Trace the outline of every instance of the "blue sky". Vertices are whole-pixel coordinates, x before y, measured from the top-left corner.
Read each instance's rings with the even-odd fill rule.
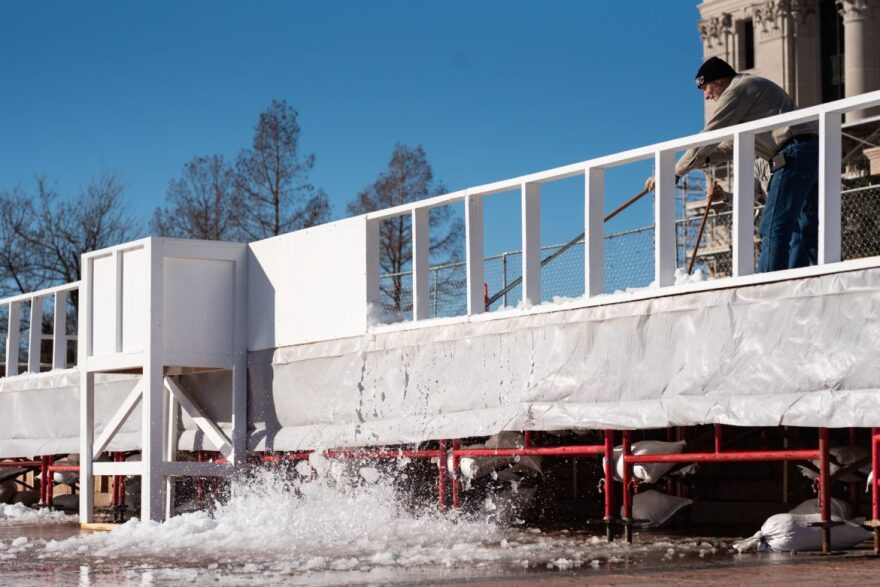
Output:
[[[304,149],[317,155],[312,182],[329,192],[335,218],[346,216],[345,204],[384,169],[395,142],[424,145],[437,176],[452,190],[557,166],[698,131],[702,125],[701,96],[691,81],[701,58],[695,0],[632,0],[628,2],[422,2],[389,0],[305,2],[3,2],[0,15],[0,189],[29,183],[38,172],[56,179],[63,192],[71,193],[101,169],[119,171],[126,180],[132,213],[144,220],[163,202],[167,184],[193,156],[220,153],[231,159],[250,142],[258,114],[274,99],[284,99],[299,111]],[[547,190],[542,207],[543,243],[563,242],[583,229],[582,186],[570,182]],[[519,198],[513,193],[487,205],[487,253],[519,247]],[[617,170],[608,177],[608,209],[637,191],[650,166]],[[647,223],[650,204],[644,205],[609,228],[613,230]]]

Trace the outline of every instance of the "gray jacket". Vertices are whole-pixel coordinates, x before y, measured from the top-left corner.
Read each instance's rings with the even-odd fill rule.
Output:
[[[748,122],[794,110],[796,107],[791,97],[779,86],[767,79],[749,74],[739,74],[733,78],[730,84],[720,97],[713,116],[706,124],[702,132]],[[676,165],[675,175],[681,177],[694,168],[732,159],[733,141],[726,141],[721,143],[687,150]],[[804,123],[795,126],[779,128],[771,132],[766,132],[756,135],[755,146],[756,155],[768,161],[773,158],[783,145],[792,137],[807,134],[814,134],[818,131],[816,123]]]

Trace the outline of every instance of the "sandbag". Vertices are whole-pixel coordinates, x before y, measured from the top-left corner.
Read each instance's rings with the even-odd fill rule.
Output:
[[[0,483],[0,504],[11,504],[18,490],[16,482],[13,479]]]
[[[867,448],[856,445],[837,446],[829,449],[829,472],[832,476],[841,469],[860,461],[866,459],[870,456],[870,452]],[[872,471],[870,461],[855,471],[846,474],[836,480],[847,483],[858,482]],[[802,465],[797,465],[803,475],[810,479],[814,479],[818,476],[819,460],[810,461],[814,467],[809,467]]]
[[[750,538],[734,543],[733,547],[740,553],[752,550],[765,551],[769,550],[784,552],[821,550],[822,530],[818,527],[808,525],[821,521],[821,514],[799,514],[784,513],[772,516],[765,521],[760,530]],[[872,532],[855,523],[844,520],[838,517],[832,517],[832,520],[845,522],[831,528],[831,548],[836,549],[850,548],[873,536]]]
[[[644,528],[655,528],[660,527],[671,519],[679,510],[692,504],[693,500],[687,498],[668,495],[655,490],[648,490],[634,494],[632,512],[635,525]],[[621,518],[624,518],[624,510],[621,506]]]
[[[854,514],[854,509],[851,504],[842,500],[831,497],[830,512],[832,518],[836,517],[848,520],[852,518]],[[791,514],[799,515],[812,514],[820,514],[819,502],[818,498],[811,498],[803,502],[788,512]]]
[[[531,470],[541,474],[541,457],[529,456],[512,457],[504,456],[497,457],[462,457],[459,462],[459,469],[465,480],[472,480],[477,479],[509,466],[516,472]],[[522,448],[524,444],[524,434],[517,432],[502,432],[492,436],[484,443],[469,445],[465,448]],[[450,473],[454,475],[454,469],[452,463],[452,455],[447,456],[447,467]]]
[[[646,440],[633,443],[630,450],[634,455],[649,454],[678,454],[683,452],[687,441],[677,441],[673,442]],[[678,464],[674,463],[647,463],[645,464],[637,464],[632,467],[632,473],[634,478],[643,483],[652,484],[657,481]],[[621,445],[614,448],[615,472],[615,479],[621,482],[623,473],[623,450]]]

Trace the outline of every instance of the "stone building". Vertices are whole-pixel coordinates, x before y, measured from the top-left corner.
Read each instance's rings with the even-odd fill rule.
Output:
[[[880,0],[704,0],[698,7],[701,18],[697,24],[703,47],[703,60],[716,55],[729,63],[738,71],[759,75],[775,81],[792,96],[800,108],[880,89]],[[843,130],[844,188],[855,188],[844,193],[844,257],[849,258],[880,253],[880,219],[862,212],[880,208],[880,111],[864,111],[848,114]],[[685,217],[680,224],[679,241],[683,255],[689,257],[696,249],[699,261],[711,275],[722,276],[730,273],[730,241],[732,216],[729,201],[714,202],[707,214],[706,186],[713,180],[730,190],[728,166],[723,165],[704,170],[706,174],[688,178],[680,192]],[[705,231],[699,247],[695,247],[698,227],[706,215]],[[714,113],[715,102],[706,101],[705,120]],[[755,201],[762,203],[763,193],[759,190]]]
[[[738,71],[757,74],[775,81],[786,89],[800,107],[804,107],[880,89],[880,0],[705,0],[698,7],[701,17],[698,27],[703,45],[704,59],[715,55],[726,60]],[[713,104],[707,103],[706,117],[711,116]],[[853,117],[866,117],[873,113],[853,113]]]

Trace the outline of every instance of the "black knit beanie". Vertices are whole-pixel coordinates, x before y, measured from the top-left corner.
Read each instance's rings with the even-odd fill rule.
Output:
[[[711,57],[702,64],[695,77],[696,84],[701,90],[706,83],[721,79],[732,78],[738,73],[725,61],[717,57]]]

